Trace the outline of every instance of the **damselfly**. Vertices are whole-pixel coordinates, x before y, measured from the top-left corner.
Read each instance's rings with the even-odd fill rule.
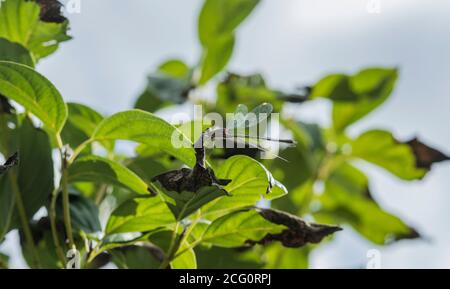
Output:
[[[241,148],[253,148],[272,155],[275,157],[285,160],[270,149],[274,146],[267,146],[266,142],[289,145],[287,146],[293,146],[297,143],[290,139],[284,139],[274,138],[270,136],[261,135],[263,130],[261,127],[266,128],[268,127],[268,122],[271,116],[273,109],[272,104],[264,103],[249,112],[246,106],[242,105],[238,106],[232,117],[227,116],[227,123],[226,128],[218,127],[211,127],[204,132],[202,137],[195,143],[194,147],[205,147],[210,148],[214,147],[240,149]]]

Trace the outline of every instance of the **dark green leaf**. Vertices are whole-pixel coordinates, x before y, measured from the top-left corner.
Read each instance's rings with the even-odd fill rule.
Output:
[[[157,269],[162,261],[161,254],[159,249],[149,244],[143,244],[139,246],[128,246],[112,250],[110,253],[113,256],[112,261],[119,269]]]
[[[271,103],[274,107],[274,111],[280,111],[282,104],[278,99],[281,93],[267,87],[263,77],[259,74],[244,76],[230,73],[225,80],[220,83],[217,87],[217,109],[223,110],[223,113],[228,113],[234,110],[237,104],[243,104],[249,107],[255,107],[263,103]]]
[[[0,60],[20,63],[34,68],[34,62],[28,50],[19,44],[11,42],[4,38],[0,38]]]
[[[77,229],[81,230],[87,233],[93,233],[101,231],[101,227],[99,219],[99,211],[95,204],[91,200],[84,197],[75,193],[70,193],[70,211],[72,226]],[[62,198],[56,208],[56,213],[59,217],[60,221],[63,221],[63,217]]]
[[[18,173],[18,183],[27,215],[27,217],[31,219],[38,209],[46,204],[54,189],[54,173],[51,144],[48,135],[42,130],[34,127],[30,119],[25,118],[22,123],[19,129],[19,137],[20,141],[19,146],[20,161]]]
[[[185,63],[180,60],[169,60],[160,65],[157,72],[149,75],[146,90],[140,95],[134,107],[140,109],[150,112],[154,112],[161,108],[175,104],[182,104],[187,100],[189,92],[191,88],[191,69]]]
[[[2,241],[6,234],[10,231],[11,227],[11,223],[15,206],[15,196],[10,186],[10,181],[8,177],[7,173],[3,174],[0,174],[0,244]]]
[[[226,248],[216,247],[207,248],[199,247],[195,249],[197,256],[198,268],[203,269],[260,269],[263,265],[260,256],[249,250],[242,252],[242,250]]]

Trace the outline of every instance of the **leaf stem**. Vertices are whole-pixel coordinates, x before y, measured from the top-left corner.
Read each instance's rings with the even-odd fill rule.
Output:
[[[58,195],[59,189],[60,188],[55,188],[55,189],[52,193],[51,203],[50,204],[49,215],[52,234],[52,236],[58,257],[62,263],[63,266],[65,266],[66,261],[64,252],[61,246],[58,234],[57,226],[56,221],[56,203]]]
[[[67,160],[68,165],[70,165],[86,147],[88,145],[94,141],[92,139],[88,139],[79,145],[74,151],[72,155],[68,161]]]
[[[177,242],[177,233],[181,224],[181,222],[177,221],[176,225],[172,234],[172,235],[168,252],[160,266],[159,269],[166,269],[169,265],[171,261],[172,261],[175,254],[178,251],[179,247],[179,242]]]
[[[63,196],[63,213],[66,232],[69,242],[69,247],[74,250],[75,244],[73,235],[70,212],[70,204],[68,186],[68,162],[66,154],[60,148],[61,160],[62,163],[61,168],[62,173],[61,184]]]

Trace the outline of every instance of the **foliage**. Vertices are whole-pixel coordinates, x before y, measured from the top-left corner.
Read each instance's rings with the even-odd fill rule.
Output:
[[[415,139],[407,142],[397,140],[389,131],[378,129],[369,130],[354,138],[346,134],[347,129],[385,102],[395,87],[399,71],[394,68],[366,68],[352,75],[339,73],[326,76],[313,85],[293,94],[270,88],[259,74],[245,76],[223,71],[232,55],[238,27],[258,5],[259,0],[206,0],[198,20],[198,32],[203,54],[195,67],[177,59],[165,61],[149,76],[147,88],[137,99],[135,107],[106,117],[86,105],[65,102],[55,86],[34,68],[37,61],[52,54],[61,43],[70,39],[67,33],[69,22],[60,14],[58,1],[4,0],[0,5],[0,151],[5,160],[0,167],[0,243],[13,228],[20,231],[22,251],[29,266],[35,268],[65,267],[67,249],[76,248],[81,252],[83,268],[95,268],[112,261],[118,268],[263,268],[296,268],[308,266],[308,254],[322,241],[343,227],[354,230],[373,243],[383,245],[404,239],[421,237],[416,230],[380,206],[370,193],[370,181],[354,160],[369,162],[404,180],[422,179],[435,162],[447,160],[447,156]],[[191,145],[204,135],[191,136],[190,123],[179,126],[170,123],[154,114],[161,108],[199,102],[190,98],[190,92],[198,89],[207,83],[217,86],[217,111],[222,114],[235,111],[243,117],[236,121],[244,123],[247,112],[242,105],[255,107],[263,103],[272,103],[257,107],[256,112],[281,111],[286,104],[300,106],[305,102],[323,98],[332,102],[332,126],[322,127],[282,116],[280,123],[298,144],[294,147],[281,146],[280,159],[259,161],[256,147],[208,150]],[[115,142],[120,140],[138,143],[135,156],[123,155],[115,151]],[[174,147],[171,136],[179,132],[184,148]],[[32,219],[41,207],[48,213],[39,220]],[[0,267],[8,267],[8,257],[0,253]],[[300,218],[306,216],[324,224],[309,223]],[[214,107],[204,104],[209,113]]]

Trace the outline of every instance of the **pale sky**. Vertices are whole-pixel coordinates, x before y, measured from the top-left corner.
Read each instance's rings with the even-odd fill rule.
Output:
[[[391,98],[385,105],[352,130],[353,135],[367,128],[389,128],[400,138],[408,139],[415,135],[450,154],[450,133],[446,125],[449,121],[450,52],[450,2],[445,0],[424,1],[418,0],[380,0],[381,13],[368,13],[367,6],[368,0],[264,0],[239,30],[237,44],[230,69],[241,73],[262,72],[273,87],[289,89],[304,84],[312,84],[322,76],[332,72],[352,73],[366,66],[396,66],[400,68],[400,78],[396,89]],[[202,0],[81,0],[81,13],[69,15],[71,21],[73,40],[62,45],[57,53],[37,66],[61,91],[65,99],[90,105],[104,113],[113,113],[130,107],[145,84],[146,74],[165,59],[175,57],[184,59],[191,64],[196,64],[200,51],[196,38],[196,19]],[[450,219],[450,191],[450,163],[438,164],[423,182],[402,182],[376,168],[367,168],[372,181],[372,192],[384,208],[399,215],[427,237],[427,241],[405,241],[383,248],[379,248],[363,240],[348,228],[338,234],[335,241],[314,252],[311,262],[312,268],[359,267],[365,265],[367,249],[378,248],[381,252],[383,267],[450,267],[450,232],[448,223]],[[329,120],[326,105],[312,103],[300,111],[301,118],[326,124]],[[13,265],[20,266],[21,258],[14,258]]]

